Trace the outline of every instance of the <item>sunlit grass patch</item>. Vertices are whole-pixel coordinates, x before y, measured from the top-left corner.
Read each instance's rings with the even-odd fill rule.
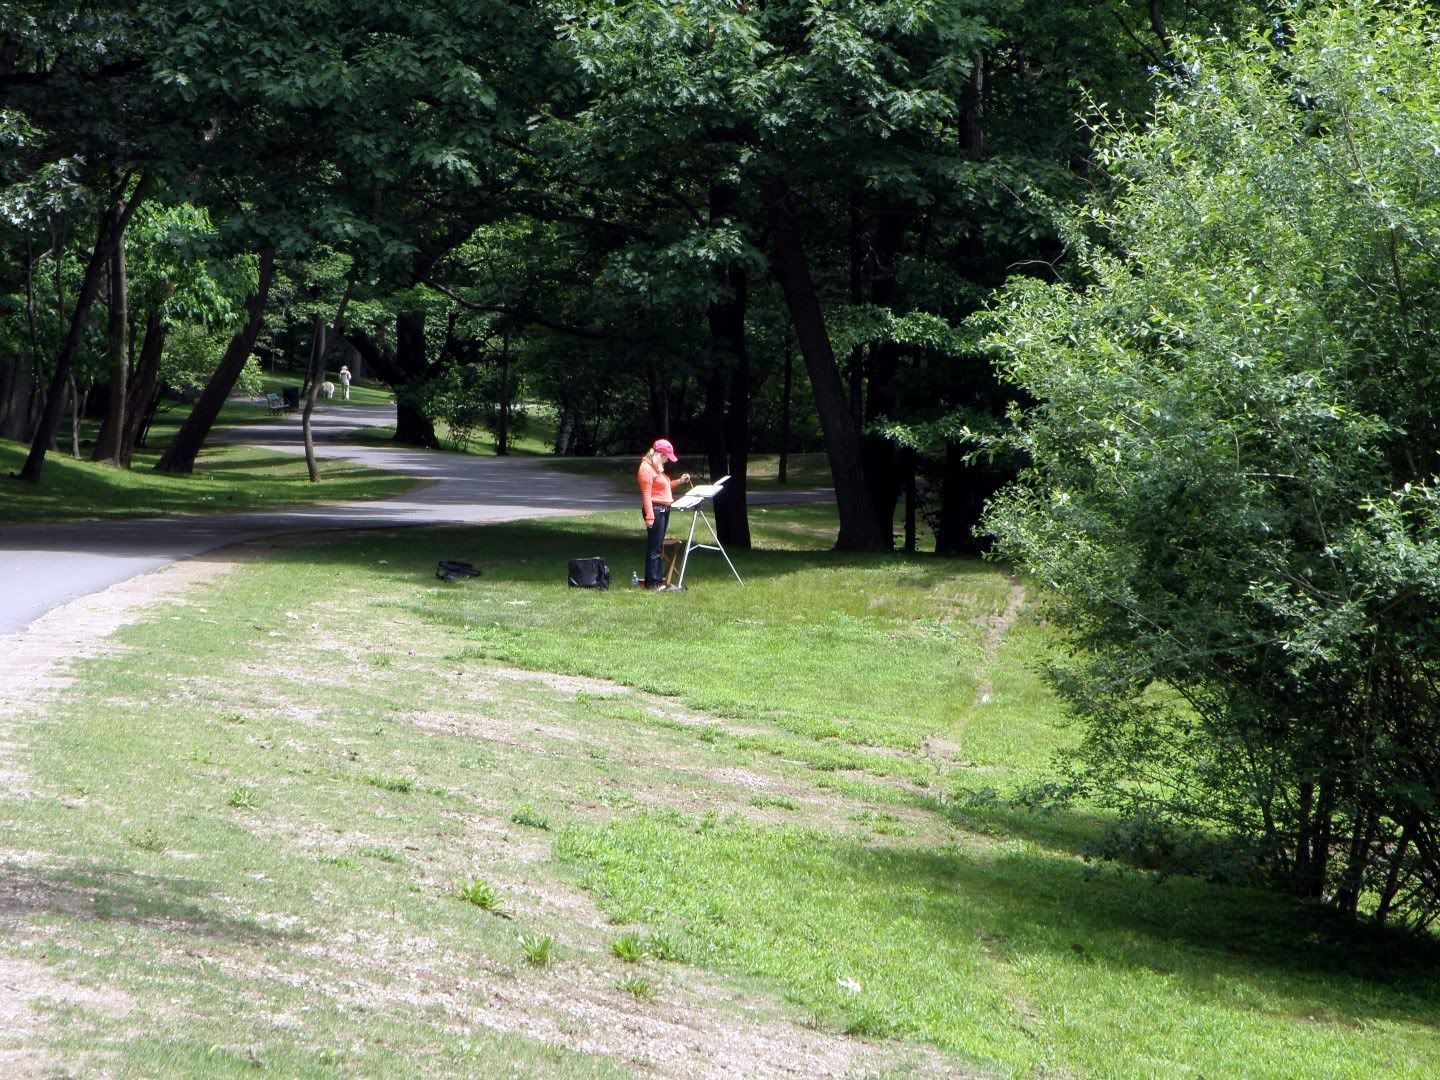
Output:
[[[764,828],[733,819],[639,815],[600,826],[566,828],[557,849],[619,922],[662,921],[688,960],[778,981],[789,999],[838,1029],[859,1035],[922,1037],[983,1065],[1027,1072],[1056,1059],[1084,1072],[1138,1076],[1185,1069],[1225,1076],[1239,1060],[1252,1075],[1362,1075],[1384,1068],[1419,1077],[1440,1050],[1440,1032],[1422,1019],[1424,998],[1438,1003],[1424,964],[1413,963],[1393,972],[1405,1017],[1381,1014],[1357,1027],[1333,1022],[1307,1025],[1304,1042],[1294,1040],[1297,1017],[1370,1014],[1371,992],[1362,964],[1352,975],[1338,953],[1294,956],[1294,912],[1271,896],[1174,879],[1158,887],[1132,872],[1096,868],[1019,843],[931,850],[865,846],[802,828]],[[1308,931],[1336,947],[1346,933],[1317,912]]]
[[[158,452],[137,451],[132,469],[124,470],[75,459],[58,450],[48,454],[40,482],[31,484],[9,477],[23,466],[28,447],[0,439],[0,499],[5,505],[5,524],[98,518],[224,512],[321,501],[351,501],[394,496],[415,486],[413,478],[345,461],[325,461],[321,483],[310,483],[302,456],[244,446],[218,445],[204,449],[191,476],[164,475],[153,471]]]
[[[587,595],[563,587],[565,562],[579,550],[603,555],[619,578],[631,561],[638,567],[643,538],[625,513],[598,515],[580,521],[496,526],[487,549],[487,574],[462,593],[439,589],[408,609],[458,631],[457,661],[497,662],[609,679],[655,693],[675,695],[692,709],[742,722],[756,720],[809,743],[827,739],[860,747],[916,750],[927,734],[946,731],[973,704],[984,653],[983,624],[1004,610],[1009,586],[1003,577],[981,564],[899,556],[855,558],[826,551],[834,534],[834,508],[800,507],[755,524],[756,550],[734,554],[747,582],[739,586],[720,561],[696,555],[685,593],[672,596],[619,588]],[[618,719],[638,720],[633,703],[597,702]],[[434,549],[423,543],[402,554],[406,565],[429,557]],[[801,524],[814,524],[827,539],[792,533]],[[1044,756],[1032,733],[1028,757]],[[572,631],[578,619],[588,628],[583,641]]]

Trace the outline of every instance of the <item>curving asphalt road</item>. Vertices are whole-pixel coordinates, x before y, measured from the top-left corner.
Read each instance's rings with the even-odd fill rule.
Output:
[[[394,423],[394,407],[347,406],[336,403],[312,417],[321,457],[348,459],[414,476],[427,483],[405,494],[384,500],[313,505],[292,509],[171,517],[0,527],[0,635],[19,632],[47,610],[167,564],[232,544],[290,533],[346,529],[488,522],[588,512],[634,505],[636,500],[600,480],[547,469],[542,458],[518,457],[494,458],[350,444],[338,440],[356,428]],[[301,452],[300,418],[287,415],[272,421],[216,432],[216,440]],[[751,496],[752,503],[828,500],[829,491],[815,490]]]

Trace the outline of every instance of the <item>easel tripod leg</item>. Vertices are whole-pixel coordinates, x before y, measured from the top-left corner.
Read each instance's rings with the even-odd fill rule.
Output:
[[[744,582],[725,551],[718,538],[718,535],[707,517],[706,524],[715,542],[715,547],[722,555],[732,571],[739,583],[743,586]],[[693,521],[692,523],[692,534],[693,532]]]
[[[682,561],[680,575],[676,588],[683,589],[686,571],[690,553],[694,546],[694,538],[698,515],[698,511],[692,514],[692,521]]]

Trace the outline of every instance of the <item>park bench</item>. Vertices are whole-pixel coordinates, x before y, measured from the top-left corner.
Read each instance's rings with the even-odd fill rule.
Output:
[[[265,396],[271,415],[276,415],[285,411],[287,407],[281,396],[275,393],[267,393]]]

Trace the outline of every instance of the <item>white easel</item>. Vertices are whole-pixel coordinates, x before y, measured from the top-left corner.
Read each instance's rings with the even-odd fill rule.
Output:
[[[744,582],[723,548],[713,526],[702,508],[707,499],[711,499],[722,491],[724,484],[731,478],[727,475],[712,483],[693,487],[682,497],[672,504],[671,510],[693,511],[691,524],[681,565],[681,570],[676,589],[683,589],[688,560],[692,550],[706,550],[719,551],[739,583],[743,586]],[[698,523],[704,520],[713,540],[713,544],[697,543],[695,539]]]

